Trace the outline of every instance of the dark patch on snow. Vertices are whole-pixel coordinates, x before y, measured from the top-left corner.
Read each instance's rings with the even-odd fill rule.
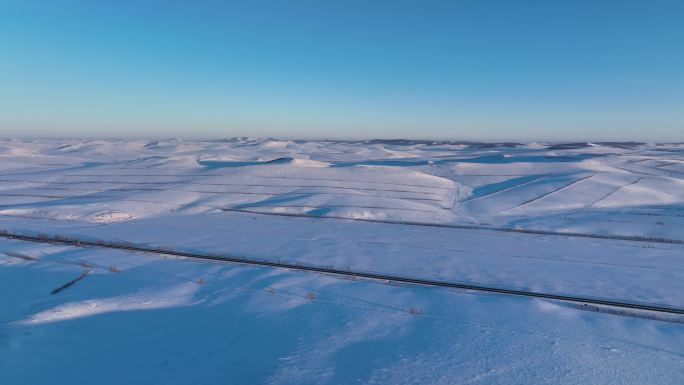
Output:
[[[239,167],[261,165],[283,164],[287,164],[292,162],[294,158],[286,157],[282,157],[267,161],[225,161],[203,160],[198,161],[199,164],[210,170],[215,169],[229,167]]]
[[[90,274],[90,271],[85,271],[77,277],[61,286],[52,290],[50,294],[56,294],[70,287]]]
[[[574,143],[562,143],[553,145],[548,147],[547,149],[550,150],[562,150],[575,149],[586,148],[591,147],[591,144],[586,142],[578,142]]]

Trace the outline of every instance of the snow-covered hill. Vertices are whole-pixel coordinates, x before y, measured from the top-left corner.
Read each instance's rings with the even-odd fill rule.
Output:
[[[684,145],[635,143],[507,144],[417,141],[293,141],[239,138],[213,141],[0,140],[0,230],[122,242],[381,273],[622,300],[684,308]],[[294,271],[163,258],[157,255],[0,239],[0,383],[92,382],[103,383],[484,383],[681,383],[684,360],[684,319],[637,313],[622,315],[554,301],[341,278]],[[56,294],[50,292],[75,279],[79,279]]]

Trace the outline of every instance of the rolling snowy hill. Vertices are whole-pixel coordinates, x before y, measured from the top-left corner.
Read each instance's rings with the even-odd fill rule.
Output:
[[[531,144],[393,140],[353,141],[294,141],[238,138],[214,141],[0,140],[0,230],[12,234],[139,245],[268,261],[545,293],[604,299],[684,309],[684,144],[612,143]],[[684,318],[680,315],[468,290],[448,289],[266,267],[200,261],[75,244],[51,244],[0,238],[0,384],[21,384],[54,382],[141,383],[436,383],[629,383],[672,384],[682,382],[684,366]]]

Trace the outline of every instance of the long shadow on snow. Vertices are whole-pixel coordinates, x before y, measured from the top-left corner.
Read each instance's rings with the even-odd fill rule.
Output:
[[[267,161],[223,161],[201,160],[197,162],[208,170],[229,167],[239,167],[259,165],[286,164],[291,163],[293,159],[288,157],[282,157]]]
[[[269,207],[269,206],[301,200],[315,196],[317,194],[308,194],[304,193],[295,195],[289,195],[289,196],[285,193],[286,196],[280,196],[268,198],[262,200],[257,202],[253,202],[240,204],[234,206],[234,208],[238,209],[258,207]]]
[[[371,160],[351,162],[343,162],[333,163],[331,167],[348,167],[361,165],[374,166],[420,166],[434,164],[463,163],[498,164],[523,163],[543,163],[566,162],[577,162],[596,157],[603,156],[603,154],[580,154],[568,156],[507,156],[498,154],[496,155],[488,155],[470,158],[421,159],[389,159]]]

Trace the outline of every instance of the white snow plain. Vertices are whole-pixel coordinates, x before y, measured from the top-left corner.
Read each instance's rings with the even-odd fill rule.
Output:
[[[406,141],[294,141],[236,138],[216,141],[10,140],[0,140],[0,229],[23,234],[44,234],[151,245],[174,249],[325,266],[353,270],[655,304],[684,308],[684,144],[610,143],[531,144]],[[263,267],[193,261],[117,250],[52,245],[0,238],[0,384],[85,383],[111,384],[186,383],[348,384],[352,383],[403,384],[676,384],[684,382],[684,317],[583,306],[571,303],[470,291],[412,286]],[[86,272],[82,279],[53,295],[52,291]]]

